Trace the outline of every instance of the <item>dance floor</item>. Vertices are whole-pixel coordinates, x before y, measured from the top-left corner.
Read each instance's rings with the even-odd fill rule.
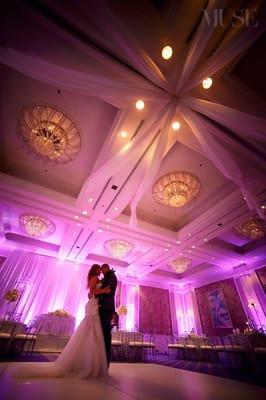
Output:
[[[225,400],[234,398],[238,400],[264,400],[266,396],[266,389],[261,387],[214,376],[152,364],[121,364],[117,363],[111,364],[109,376],[105,378],[85,380],[75,378],[67,379],[14,379],[10,377],[11,370],[24,363],[1,363],[0,394],[0,400],[72,400],[101,400],[105,399],[112,400],[206,400]],[[39,363],[34,363],[38,369]]]

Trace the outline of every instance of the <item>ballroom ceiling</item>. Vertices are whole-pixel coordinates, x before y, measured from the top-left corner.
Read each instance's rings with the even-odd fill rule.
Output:
[[[30,77],[4,64],[0,64],[1,93],[0,97],[1,195],[1,239],[0,248],[3,255],[16,248],[39,253],[86,266],[93,262],[109,262],[123,279],[140,280],[160,286],[179,285],[197,285],[243,272],[266,261],[266,238],[254,240],[241,237],[235,233],[233,227],[256,215],[256,210],[249,210],[237,185],[222,174],[204,152],[186,120],[177,112],[181,126],[179,130],[171,132],[164,157],[151,183],[144,192],[137,206],[138,226],[130,225],[130,200],[143,180],[143,172],[153,144],[149,144],[142,158],[128,163],[127,167],[114,174],[105,185],[95,185],[85,207],[79,200],[86,189],[87,179],[132,138],[136,138],[150,115],[158,113],[157,105],[147,99],[143,112],[134,110],[121,116],[120,103],[104,97],[96,90],[89,96],[81,87],[79,91]],[[132,65],[130,55],[116,37],[117,42],[110,41],[108,29],[104,29],[105,19],[95,1],[83,2],[68,1],[64,7],[51,1],[21,3],[11,0],[0,20],[3,28],[0,39],[2,45],[87,74],[92,64],[107,78],[105,68],[97,65],[97,60],[89,58],[84,47],[84,39],[79,33],[87,28],[87,39],[130,71],[136,73],[136,65]],[[177,63],[178,59],[183,60],[196,34],[206,1],[192,2],[189,6],[186,1],[167,1],[127,2],[120,1],[110,3],[118,31],[122,28],[130,33],[131,45],[146,52],[171,82],[181,73],[182,62]],[[250,45],[248,49],[214,75],[214,84],[208,91],[199,86],[191,89],[192,97],[215,101],[265,119],[265,106],[262,73],[265,69],[265,55],[263,49],[264,34]],[[47,104],[65,113],[75,124],[80,134],[81,146],[75,159],[65,164],[50,163],[39,159],[23,145],[17,134],[18,118],[22,108],[33,104]],[[228,141],[223,145],[241,168],[243,175],[254,181],[254,194],[261,208],[266,205],[265,174],[265,154],[260,142],[241,135],[241,126],[235,128],[236,136],[227,132]],[[161,176],[176,171],[184,171],[196,177],[200,183],[199,194],[184,207],[175,208],[156,203],[152,194],[152,186]],[[55,231],[48,237],[29,236],[22,226],[19,218],[24,214],[46,218],[55,225]],[[213,33],[200,58],[202,64],[232,31],[218,27]],[[132,247],[127,255],[107,253],[105,242],[111,239],[129,243]],[[184,272],[176,273],[168,262],[177,258],[186,258],[191,263]],[[175,50],[172,62],[165,62],[161,57],[161,48],[169,42]],[[64,36],[59,28],[63,23],[69,34]],[[125,138],[120,136],[121,128],[129,133]],[[112,71],[118,77],[120,71]],[[234,7],[240,7],[240,0]]]

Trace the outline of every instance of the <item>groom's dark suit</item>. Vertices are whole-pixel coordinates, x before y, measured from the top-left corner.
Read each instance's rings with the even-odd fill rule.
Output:
[[[102,288],[110,286],[111,292],[107,294],[100,295],[99,300],[99,313],[102,326],[107,358],[108,366],[109,366],[111,351],[111,323],[112,317],[115,311],[115,307],[114,298],[117,285],[117,279],[115,274],[113,270],[109,270],[104,276],[102,283]]]

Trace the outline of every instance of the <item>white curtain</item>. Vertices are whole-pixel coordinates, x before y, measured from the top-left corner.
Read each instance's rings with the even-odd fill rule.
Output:
[[[0,311],[2,315],[9,310],[18,313],[22,313],[22,321],[27,323],[35,317],[58,309],[63,309],[75,317],[77,323],[84,317],[84,308],[87,298],[86,280],[89,267],[68,262],[64,262],[53,258],[31,253],[20,251],[12,251],[0,269]],[[4,298],[5,292],[17,288],[21,294],[20,299],[16,302],[8,304]]]

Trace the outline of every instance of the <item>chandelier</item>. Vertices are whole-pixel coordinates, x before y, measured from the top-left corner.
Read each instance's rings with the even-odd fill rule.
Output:
[[[175,259],[170,259],[168,263],[169,266],[172,267],[173,270],[178,273],[182,273],[191,265],[192,261],[191,259],[185,258],[179,258]]]
[[[21,228],[25,231],[28,236],[35,238],[42,238],[50,236],[55,230],[55,226],[53,222],[46,218],[35,215],[27,214],[23,214],[22,216],[21,214],[19,221]]]
[[[104,249],[106,250],[108,254],[115,258],[122,259],[124,258],[131,253],[134,247],[130,242],[124,240],[118,239],[109,239],[111,240],[107,240],[104,244]]]
[[[64,113],[51,106],[42,104],[37,104],[23,108],[18,118],[17,127],[17,134],[22,141],[24,146],[39,159],[50,162],[57,163],[66,163],[73,160],[76,156],[80,149],[81,139],[77,128],[68,116]]]
[[[256,240],[260,239],[264,237],[266,232],[266,223],[261,218],[257,217],[251,217],[246,221],[234,227],[235,232],[240,236],[244,238]]]
[[[152,190],[152,194],[155,201],[161,204],[173,207],[175,208],[184,206],[198,195],[200,188],[200,183],[197,178],[190,174],[185,172],[177,171],[165,175],[160,178],[154,185]]]

